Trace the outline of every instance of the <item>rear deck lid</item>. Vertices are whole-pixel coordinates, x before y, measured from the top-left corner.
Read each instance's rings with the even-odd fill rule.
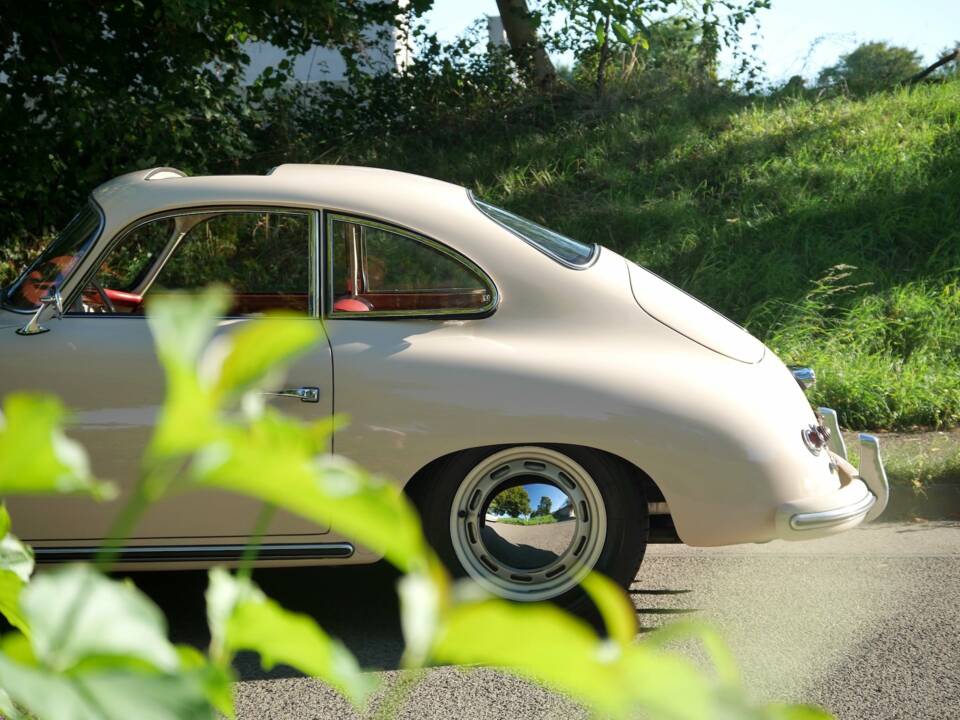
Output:
[[[655,274],[627,260],[632,291],[637,302],[647,314],[698,344],[736,360],[746,363],[757,363],[764,357],[765,346],[745,330],[708,306]]]

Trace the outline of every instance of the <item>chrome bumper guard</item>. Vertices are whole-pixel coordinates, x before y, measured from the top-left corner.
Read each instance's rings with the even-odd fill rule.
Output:
[[[795,537],[801,533],[828,534],[831,528],[847,529],[863,522],[869,522],[879,517],[886,507],[889,499],[889,484],[880,454],[879,441],[875,436],[864,433],[859,435],[860,466],[857,470],[847,461],[847,450],[840,430],[837,413],[829,408],[818,408],[824,424],[830,429],[829,449],[842,474],[849,476],[849,481],[833,496],[837,504],[829,508],[796,512],[797,508],[791,503],[789,508],[795,512],[788,512],[788,524]]]

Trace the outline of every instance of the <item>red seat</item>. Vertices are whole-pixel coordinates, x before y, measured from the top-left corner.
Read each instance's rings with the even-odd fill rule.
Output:
[[[373,309],[373,305],[365,299],[360,297],[347,297],[336,300],[333,306],[333,310],[347,312],[367,312]]]

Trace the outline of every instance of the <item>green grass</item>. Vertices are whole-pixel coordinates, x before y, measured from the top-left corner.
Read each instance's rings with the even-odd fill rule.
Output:
[[[960,422],[960,81],[941,85],[883,93],[862,100],[746,99],[719,96],[696,102],[666,93],[621,100],[604,109],[587,106],[556,110],[554,120],[541,124],[493,123],[489,130],[414,138],[343,158],[445,178],[471,187],[482,196],[582,240],[599,242],[654,270],[708,302],[764,339],[785,361],[813,365],[821,378],[812,399],[838,409],[844,426],[863,428],[947,427]]]
[[[514,518],[510,517],[500,518],[496,521],[503,524],[522,525],[539,525],[556,523],[558,521],[551,515],[540,516],[527,518]]]
[[[894,433],[880,435],[881,453],[890,484],[910,487],[919,492],[933,484],[960,483],[960,431],[955,430],[950,432]],[[854,466],[859,466],[859,454],[855,435],[847,434],[846,439],[850,459]]]
[[[742,98],[719,94],[693,97],[670,89],[641,89],[599,105],[572,93],[484,118],[455,117],[429,130],[398,131],[380,143],[364,142],[324,155],[324,160],[390,167],[446,179],[469,186],[480,195],[577,238],[606,245],[675,282],[745,326],[769,344],[787,362],[813,365],[820,376],[812,401],[837,408],[844,427],[881,429],[958,426],[960,413],[960,80],[943,84],[878,94],[864,99]]]

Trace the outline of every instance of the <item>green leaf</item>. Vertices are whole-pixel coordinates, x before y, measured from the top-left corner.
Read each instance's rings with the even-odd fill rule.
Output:
[[[490,665],[542,683],[568,695],[599,713],[619,717],[631,716],[641,709],[652,716],[684,720],[710,720],[721,717],[741,717],[753,712],[737,687],[715,684],[686,659],[646,643],[622,645],[612,640],[600,640],[586,624],[551,605],[513,605],[497,599],[457,605],[446,613],[432,649],[431,658],[437,662]],[[618,636],[627,637],[621,628]]]
[[[4,503],[0,502],[0,570],[11,572],[24,583],[28,582],[34,570],[34,556],[32,550],[10,533],[10,517]]]
[[[599,47],[603,45],[606,38],[606,34],[604,26],[604,22],[601,18],[597,23],[594,31],[597,47]]]
[[[33,580],[22,593],[21,606],[32,633],[29,640],[19,633],[5,636],[0,643],[0,685],[8,690],[12,699],[41,720],[119,720],[133,717],[154,720],[208,719],[214,717],[213,704],[228,716],[232,716],[232,704],[228,698],[229,677],[223,669],[213,667],[195,650],[175,647],[165,638],[165,622],[159,610],[129,582],[111,581],[86,565],[72,565],[45,573]]]
[[[206,656],[192,646],[178,645],[176,648],[180,661],[181,670],[194,675],[199,681],[208,700],[221,714],[231,719],[235,717],[232,686],[235,679],[232,668],[210,662]]]
[[[62,425],[66,412],[59,400],[50,396],[22,393],[17,393],[6,396],[0,416],[0,495],[85,492],[99,499],[112,498],[116,490],[109,484],[96,482],[91,474],[87,455],[80,445],[63,434]]]
[[[764,707],[762,717],[768,720],[835,720],[833,715],[817,707],[805,705],[790,705],[775,704]]]
[[[215,400],[209,386],[202,383],[197,371],[200,358],[217,328],[220,318],[229,307],[229,294],[224,288],[213,288],[200,295],[175,293],[148,304],[148,318],[158,357],[166,374],[167,392],[147,454],[148,462],[154,463],[169,458],[188,454],[217,439],[221,429]]]
[[[26,583],[14,572],[0,570],[0,612],[11,625],[25,634],[29,634],[29,625],[21,609],[19,598]]]
[[[498,599],[457,605],[447,613],[433,646],[431,656],[434,662],[491,665],[545,684],[591,706],[600,712],[622,717],[630,710],[630,690],[612,664],[620,654],[616,646],[603,644],[585,623],[551,605],[514,605]]]
[[[220,319],[230,307],[230,292],[224,287],[213,287],[200,294],[192,293],[174,293],[164,294],[163,298],[149,303],[147,317],[158,354],[164,366],[174,365],[192,369],[196,367],[201,355],[217,328]]]
[[[199,484],[224,489],[254,497],[321,524],[329,524],[342,534],[384,555],[391,563],[404,570],[425,565],[429,554],[415,509],[397,485],[367,473],[358,466],[340,457],[321,454],[320,439],[313,426],[305,426],[269,410],[247,428],[233,428],[221,441],[199,453],[192,467],[193,478]]]
[[[10,533],[10,518],[5,506],[0,502],[0,532],[4,533],[0,539],[0,611],[10,624],[28,635],[29,627],[20,607],[20,595],[23,588],[29,580],[34,568],[34,558],[32,550]]]
[[[318,321],[293,314],[276,314],[244,324],[239,330],[217,339],[204,355],[201,367],[215,376],[214,395],[218,398],[229,398],[258,385],[276,374],[278,368],[310,349],[322,338],[322,327]]]
[[[33,649],[38,659],[53,670],[65,671],[89,657],[114,656],[137,659],[159,670],[174,671],[179,665],[177,654],[167,639],[165,619],[157,607],[129,582],[113,582],[86,565],[69,565],[37,576],[21,595],[21,606],[31,628]]]
[[[65,674],[42,667],[33,667],[19,663],[0,653],[0,685],[6,687],[12,699],[40,720],[166,720],[213,720],[215,713],[205,697],[201,683],[192,675],[180,676],[154,672],[141,672],[125,668],[101,668],[88,672]]]
[[[432,558],[427,568],[418,569],[404,575],[398,582],[398,593],[400,601],[401,623],[405,644],[403,661],[406,666],[420,667],[425,664],[429,656],[431,647],[439,629],[441,616],[449,603],[449,578],[437,559]]]
[[[727,717],[733,718],[750,717],[750,706],[739,692],[731,692],[732,688],[717,688],[704,673],[689,661],[676,653],[654,651],[649,647],[639,645],[626,649],[619,664],[622,669],[622,681],[630,687],[631,701],[654,717],[670,718],[674,720],[710,720]]]
[[[621,587],[605,576],[595,572],[589,575],[582,581],[581,585],[591,598],[602,618],[610,638],[620,644],[626,646],[633,642],[638,632],[636,610],[627,598]]]
[[[208,618],[210,625],[213,656],[225,659],[232,653],[243,650],[252,650],[260,655],[264,667],[268,669],[277,663],[283,663],[322,680],[338,689],[356,705],[362,704],[375,686],[373,676],[363,674],[352,654],[339,642],[330,637],[308,616],[286,610],[263,594],[251,581],[236,578],[223,569],[215,569],[210,572],[210,582],[207,592]]]
[[[632,39],[630,34],[626,27],[621,23],[617,22],[612,22],[612,28],[617,38],[621,42],[625,44],[632,44]]]
[[[731,685],[739,684],[740,679],[735,660],[724,642],[714,630],[705,624],[688,621],[677,621],[644,636],[643,643],[656,648],[664,648],[667,644],[681,640],[688,640],[692,639],[701,641],[710,658],[719,677],[725,682]]]
[[[2,717],[6,720],[25,720],[25,716],[16,708],[13,701],[7,692],[0,687],[0,717]]]

